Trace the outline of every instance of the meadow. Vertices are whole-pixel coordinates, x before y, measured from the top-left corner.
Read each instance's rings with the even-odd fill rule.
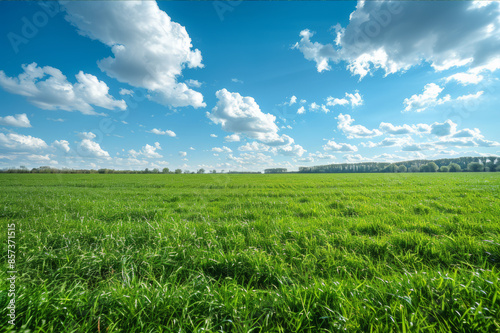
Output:
[[[399,174],[161,175],[103,175],[0,174],[0,202],[2,262],[7,263],[7,224],[16,224],[16,326],[1,324],[1,332],[378,332],[499,332],[500,325],[500,173],[407,173]],[[2,323],[7,316],[8,295],[7,268],[0,272],[1,286],[0,303]]]

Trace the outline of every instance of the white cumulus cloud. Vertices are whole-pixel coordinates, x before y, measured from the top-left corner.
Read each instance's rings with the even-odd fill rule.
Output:
[[[47,148],[48,146],[44,140],[28,135],[24,135],[13,133],[3,134],[5,133],[0,133],[0,147],[16,150],[37,150]]]
[[[436,122],[431,125],[431,129],[430,133],[439,137],[444,136],[448,136],[455,133],[456,132],[457,124],[450,120],[446,120],[445,122],[441,123]]]
[[[341,114],[337,117],[338,123],[338,128],[349,138],[369,138],[382,135],[381,131],[377,129],[370,130],[365,127],[361,125],[351,125],[355,120],[348,114]]]
[[[329,106],[334,106],[339,105],[344,106],[349,105],[354,108],[363,104],[363,99],[361,95],[360,95],[358,91],[357,91],[353,94],[349,93],[345,93],[345,97],[343,98],[339,98],[327,97],[327,101],[326,105]]]
[[[229,135],[225,137],[225,141],[228,142],[239,142],[241,139],[239,135],[237,134],[231,134],[233,135]]]
[[[255,141],[251,142],[249,142],[244,145],[239,147],[238,150],[243,151],[269,151],[270,149],[270,147],[268,145]]]
[[[232,151],[231,149],[225,146],[221,147],[216,147],[212,148],[212,150],[211,151],[219,153],[231,153]]]
[[[13,116],[9,115],[10,116],[0,117],[0,125],[4,125],[18,127],[22,127],[27,128],[31,127],[30,121],[25,113],[21,114],[17,114]]]
[[[155,142],[154,145],[152,145],[146,144],[146,145],[142,147],[140,151],[136,151],[132,149],[128,151],[129,155],[133,158],[135,158],[138,156],[142,156],[146,158],[162,158],[163,156],[157,152],[157,150],[161,150],[161,146],[160,146],[159,142]]]
[[[52,143],[52,147],[53,146],[60,149],[66,153],[70,151],[69,142],[66,140],[56,140]]]
[[[84,114],[93,115],[97,114],[94,110],[93,106],[100,107],[111,110],[117,108],[125,111],[127,106],[124,100],[116,100],[108,93],[109,89],[105,82],[99,80],[93,75],[84,73],[82,70],[76,76],[77,82],[73,84],[68,81],[65,75],[58,69],[48,66],[40,67],[35,63],[22,66],[24,72],[17,77],[7,77],[4,72],[0,70],[0,85],[8,92],[26,97],[29,102],[42,109],[51,110],[79,111]]]
[[[252,97],[246,97],[242,96],[238,93],[233,93],[223,89],[216,92],[217,102],[211,113],[207,113],[208,118],[216,124],[220,124],[223,130],[237,134],[242,134],[252,139],[256,139],[268,145],[285,145],[293,143],[293,139],[286,135],[278,135],[279,129],[275,122],[276,118],[274,115],[262,112],[259,106]]]
[[[133,90],[122,88],[121,88],[119,92],[119,94],[123,96],[123,95],[127,95],[132,96],[134,92],[133,91]]]
[[[477,84],[483,80],[484,76],[477,73],[464,72],[460,72],[449,76],[445,79],[446,82],[455,81],[461,84],[462,85]]]
[[[298,157],[302,156],[308,150],[305,150],[302,146],[295,144],[288,144],[290,145],[281,146],[274,148],[275,153],[285,156],[289,156]]]
[[[428,108],[440,105],[451,100],[450,95],[446,95],[442,98],[438,98],[438,97],[444,88],[441,87],[433,83],[425,85],[423,93],[419,95],[415,94],[410,97],[405,99],[404,102],[405,107],[404,111],[409,112],[409,111],[422,112]]]
[[[201,87],[202,83],[197,80],[190,79],[185,82],[188,86],[192,87],[197,88]]]
[[[79,155],[86,157],[106,158],[110,157],[109,153],[101,148],[98,142],[93,141],[96,137],[95,133],[89,132],[83,132],[79,134],[81,140],[77,147],[77,152],[78,150]]]
[[[163,131],[159,129],[155,128],[151,129],[153,130],[147,131],[147,132],[158,135],[164,135],[172,137],[175,137],[176,135],[176,133],[170,130],[167,130]]]
[[[324,146],[323,144],[323,149],[326,151],[345,152],[355,152],[359,149],[354,145],[353,145],[345,143],[337,143],[333,140],[329,140]]]
[[[190,38],[184,26],[172,21],[168,15],[160,9],[155,1],[109,1],[75,2],[64,2],[63,7],[67,13],[66,20],[76,27],[81,35],[97,40],[111,48],[112,56],[102,59],[98,63],[99,68],[111,77],[135,87],[145,88],[149,91],[151,99],[168,106],[175,107],[192,106],[196,108],[205,107],[202,94],[189,88],[186,83],[176,82],[185,67],[192,68],[203,68],[201,53],[198,49],[194,49]]]
[[[324,153],[318,151],[315,153],[311,153],[307,156],[314,159],[327,160],[333,160],[337,158],[333,155]]]
[[[401,126],[396,126],[390,123],[388,123],[382,122],[379,127],[379,129],[388,134],[394,135],[398,135],[409,134],[414,132],[414,129],[410,126],[406,124],[405,124]]]
[[[290,106],[297,103],[297,98],[296,96],[292,96],[288,102],[284,102],[285,105],[289,105]]]
[[[500,32],[500,6],[497,1],[485,2],[483,7],[475,6],[473,2],[441,2],[429,1],[425,2],[405,1],[359,1],[355,11],[351,13],[347,26],[343,27],[338,24],[335,26],[336,36],[334,43],[323,44],[311,41],[313,33],[304,29],[300,34],[300,40],[294,47],[302,52],[305,58],[315,62],[318,72],[331,69],[330,63],[345,62],[347,69],[362,78],[380,68],[387,75],[407,70],[424,62],[430,64],[437,72],[454,67],[467,66],[476,72],[497,70],[500,66],[499,46]]]
[[[301,40],[292,47],[301,51],[306,59],[316,62],[316,67],[318,72],[320,72],[331,69],[329,62],[331,61],[335,62],[339,60],[339,56],[336,50],[333,45],[329,44],[324,45],[317,42],[311,42],[311,38],[315,33],[307,29],[300,31]]]

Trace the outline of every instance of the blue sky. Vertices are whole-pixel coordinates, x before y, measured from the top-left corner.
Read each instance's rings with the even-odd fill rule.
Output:
[[[484,2],[229,2],[212,1],[202,2],[84,2],[0,2],[0,168],[10,167],[50,165],[54,167],[136,169],[152,168],[224,170],[262,170],[268,167],[285,167],[293,171],[302,166],[349,162],[386,161],[465,156],[500,155],[498,124],[500,49],[500,4]]]

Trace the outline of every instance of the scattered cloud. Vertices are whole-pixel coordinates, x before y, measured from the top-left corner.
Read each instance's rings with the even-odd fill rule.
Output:
[[[420,134],[426,134],[430,133],[431,129],[431,125],[425,124],[415,124],[417,125],[412,125],[413,130],[414,128],[415,133]]]
[[[68,152],[70,151],[69,142],[66,140],[55,140],[52,144],[52,146],[57,148],[67,153]]]
[[[48,146],[44,140],[28,135],[23,135],[15,133],[7,133],[9,134],[0,133],[0,147],[15,150],[37,150],[47,148]]]
[[[440,87],[440,86],[433,83],[425,85],[423,93],[419,95],[415,94],[410,97],[405,99],[404,102],[405,107],[404,112],[414,111],[415,112],[421,112],[429,108],[432,108],[441,105],[445,103],[467,103],[475,100],[479,98],[483,95],[484,91],[479,91],[473,94],[463,95],[453,99],[448,94],[440,98],[439,96],[444,88]]]
[[[388,134],[394,135],[398,135],[409,134],[414,132],[413,128],[406,124],[405,124],[401,126],[394,126],[393,124],[389,123],[382,122],[379,127],[379,129]]]
[[[454,134],[450,137],[455,138],[477,138],[483,136],[480,134],[480,130],[476,128],[472,130],[467,128],[459,131],[454,132]],[[456,128],[456,124],[453,124],[455,128]],[[451,135],[451,131],[450,129],[450,133]]]
[[[348,114],[341,114],[337,117],[338,123],[338,128],[349,138],[369,138],[382,135],[381,131],[377,129],[370,130],[365,127],[361,125],[351,125],[355,120]]]
[[[327,97],[325,104],[319,104],[315,102],[310,103],[308,110],[314,112],[316,111],[321,111],[328,114],[331,110],[327,107],[334,107],[338,105],[343,106],[350,106],[353,108],[359,106],[363,104],[363,99],[359,92],[355,91],[354,93],[345,93],[345,97],[341,98],[335,98],[331,96]],[[284,105],[291,105],[297,103],[297,99],[294,95],[290,101],[291,102],[285,102]],[[306,112],[306,109],[303,105],[298,109],[297,114],[302,114]],[[300,102],[301,104],[306,103],[306,100],[301,100]]]
[[[484,91],[479,91],[474,94],[463,95],[456,98],[457,101],[468,102],[479,98],[483,95]]]
[[[259,106],[252,97],[246,97],[242,96],[238,93],[232,93],[224,89],[216,91],[217,103],[211,113],[207,113],[208,118],[216,124],[220,124],[223,130],[234,133],[246,135],[249,138],[258,140],[269,145],[285,145],[293,143],[293,139],[286,135],[278,135],[279,129],[275,122],[276,118],[274,115],[262,112]]]
[[[457,124],[449,119],[442,123],[436,122],[429,125],[425,124],[395,126],[389,123],[381,123],[380,129],[392,136],[384,138],[382,141],[374,143],[370,141],[361,143],[362,146],[370,148],[381,147],[402,147],[402,151],[411,151],[411,152],[442,149],[449,146],[462,147],[494,147],[500,144],[498,142],[486,140],[478,128],[471,129],[465,128],[457,131]],[[438,138],[433,140],[430,138],[424,142],[415,142],[410,135],[417,135],[420,137],[425,134]],[[395,135],[404,134],[407,136],[401,137]]]
[[[98,115],[94,110],[93,106],[101,107],[109,110],[118,109],[125,110],[127,106],[124,100],[116,100],[108,93],[109,89],[107,85],[102,81],[98,80],[96,76],[80,71],[76,76],[77,82],[73,84],[68,81],[61,71],[53,67],[48,66],[40,67],[35,63],[22,66],[24,72],[17,77],[7,77],[4,72],[0,70],[0,85],[8,92],[26,97],[29,102],[42,109],[51,110],[79,111],[84,114],[91,115]]]
[[[320,104],[319,106],[316,102],[312,102],[309,107],[309,110],[312,111],[316,111],[320,109]]]
[[[231,153],[232,151],[231,149],[225,146],[221,147],[223,148],[217,147],[215,147],[211,149],[211,151],[219,153]]]
[[[337,158],[333,155],[319,152],[318,150],[316,153],[309,153],[309,155],[308,156],[314,159],[325,160],[333,160]]]
[[[27,128],[32,127],[28,118],[26,114],[24,113],[22,114],[17,114],[13,116],[9,115],[10,116],[0,117],[0,125],[12,126],[17,127],[22,127]]]
[[[447,83],[451,81],[455,81],[461,84],[462,85],[477,84],[481,82],[484,78],[484,76],[477,73],[464,72],[460,72],[449,76],[445,78],[445,82]]]
[[[255,141],[251,142],[249,142],[244,145],[239,147],[238,150],[241,151],[269,151],[271,148],[269,146],[259,142]]]
[[[134,91],[129,89],[121,88],[119,92],[119,94],[123,96],[123,95],[127,95],[132,96],[134,92]]]
[[[236,78],[232,78],[231,81],[235,83],[239,83],[243,84],[244,82],[243,81]]]
[[[215,138],[219,137],[215,134],[210,134],[210,137]]]
[[[183,157],[187,156],[187,152],[181,151],[178,152],[179,156]]]
[[[239,142],[241,139],[239,135],[237,134],[231,134],[233,135],[229,135],[225,137],[225,141],[228,142]]]
[[[286,105],[290,106],[297,103],[297,98],[296,96],[292,96],[289,101],[284,103]]]
[[[170,130],[167,130],[163,131],[159,129],[154,128],[151,130],[146,132],[158,135],[164,135],[172,137],[176,137],[176,133]]]
[[[109,153],[101,148],[97,142],[93,141],[96,137],[95,133],[89,132],[83,132],[79,134],[81,140],[77,147],[77,151],[79,155],[85,157],[106,158],[110,157]]]
[[[400,146],[407,145],[413,142],[413,140],[409,137],[388,137],[390,138],[385,138],[381,141],[376,143],[369,141],[366,143],[361,143],[362,146],[370,148],[379,147],[387,147]]]
[[[302,146],[295,144],[288,144],[290,145],[281,146],[273,148],[273,152],[274,151],[278,154],[285,156],[292,156],[296,157],[296,156],[300,157],[301,156],[306,152],[307,152]]]
[[[165,105],[176,107],[192,106],[196,108],[205,107],[202,94],[189,88],[186,83],[177,83],[177,78],[182,75],[183,68],[203,68],[201,52],[197,49],[192,49],[191,39],[183,26],[173,21],[165,12],[160,9],[155,1],[135,1],[115,2],[97,1],[95,2],[64,2],[63,7],[67,14],[64,18],[77,28],[80,34],[101,42],[112,49],[113,56],[101,59],[98,63],[99,68],[109,76],[134,87],[140,87],[148,90],[150,99]]]
[[[202,86],[202,83],[197,80],[190,79],[185,82],[188,86],[196,88],[198,88]]]
[[[232,155],[233,154],[228,155],[228,159],[240,165],[269,165],[274,162],[273,161],[273,160],[270,156],[263,153],[257,152],[251,152],[247,153],[242,153],[238,156],[237,157]]]
[[[324,146],[323,144],[323,148],[325,151],[346,152],[354,152],[358,151],[358,148],[354,145],[349,144],[345,143],[337,143],[333,140],[329,140]]]
[[[57,164],[57,161],[51,161],[51,159],[49,155],[48,154],[44,155],[31,154],[27,156],[27,159],[34,162],[40,162],[38,163],[44,162],[42,163],[52,162],[56,162],[54,163],[49,163],[52,164]]]
[[[360,95],[358,91],[357,91],[353,94],[349,93],[345,93],[345,97],[343,98],[339,98],[327,97],[327,101],[326,105],[329,106],[333,106],[331,107],[338,105],[343,106],[350,105],[352,108],[363,105],[363,99],[361,95]]]
[[[386,75],[405,71],[424,62],[429,63],[437,72],[455,67],[468,66],[477,73],[486,70],[492,71],[500,68],[498,52],[498,41],[500,37],[499,2],[485,2],[484,6],[480,7],[471,2],[452,3],[448,2],[417,2],[359,1],[355,11],[351,13],[347,27],[342,27],[338,23],[335,27],[336,37],[334,43],[323,44],[310,41],[314,33],[308,30],[300,31],[300,41],[295,44],[293,48],[300,50],[306,59],[315,62],[318,72],[332,69],[330,63],[345,62],[349,71],[354,75],[358,75],[360,79],[378,69],[383,70]]]
[[[369,158],[364,157],[360,154],[347,154],[343,156],[345,161],[349,163],[356,163],[360,162],[371,161],[371,159]]]
[[[413,111],[418,112],[422,112],[428,108],[437,106],[450,101],[451,99],[450,95],[446,95],[442,98],[438,98],[438,97],[444,88],[441,87],[433,83],[425,85],[423,93],[419,95],[416,94],[404,100],[405,109],[403,110],[406,112]]]
[[[410,144],[403,145],[401,149],[403,151],[408,151],[412,152],[417,151],[431,150],[435,148],[434,144],[430,143],[408,143]]]
[[[404,160],[407,159],[407,158],[393,154],[383,153],[384,154],[377,155],[373,157],[373,161],[393,162],[400,160]]]
[[[500,143],[495,141],[491,141],[480,138],[477,138],[474,140],[479,146],[484,147],[499,147],[500,145]]]
[[[339,55],[337,51],[333,45],[329,44],[324,45],[317,42],[311,42],[311,38],[315,33],[307,29],[300,31],[301,40],[295,44],[292,48],[300,50],[304,54],[305,59],[315,61],[317,70],[319,72],[332,69],[329,64],[330,61],[335,62],[339,61]]]
[[[431,125],[431,129],[430,133],[437,136],[441,137],[444,136],[448,136],[456,132],[457,124],[453,123],[451,120],[446,120],[444,123],[440,123],[436,122]]]
[[[136,151],[132,149],[128,151],[129,155],[133,158],[135,158],[139,156],[142,156],[146,158],[162,158],[163,156],[158,153],[157,150],[161,150],[161,146],[160,146],[159,142],[155,142],[154,145],[151,145],[147,144],[143,147],[142,147],[140,151]]]
[[[295,162],[310,163],[314,162],[316,160],[312,157],[308,156],[309,157],[305,157],[293,159]]]

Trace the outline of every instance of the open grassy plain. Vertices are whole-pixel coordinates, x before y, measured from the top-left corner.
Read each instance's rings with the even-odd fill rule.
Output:
[[[434,332],[494,332],[500,329],[500,173],[427,173],[423,174],[293,174],[269,175],[71,175],[0,174],[2,262],[7,263],[7,224],[16,224],[16,323],[18,332],[50,332]],[[7,271],[5,267],[1,272],[0,317],[7,318]],[[4,325],[0,330],[15,332],[10,326]]]

